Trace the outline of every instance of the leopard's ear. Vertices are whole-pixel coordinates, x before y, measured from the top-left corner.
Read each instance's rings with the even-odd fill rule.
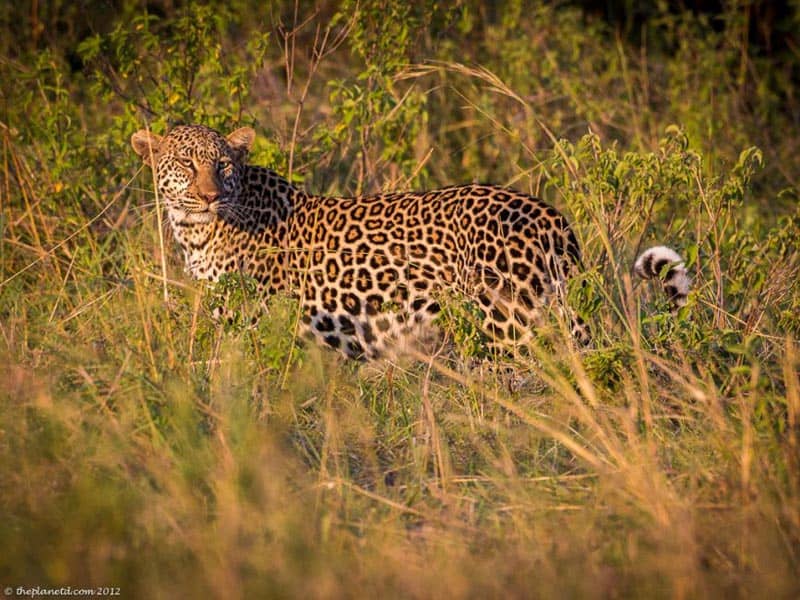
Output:
[[[252,147],[256,133],[251,127],[242,127],[229,134],[226,139],[233,150],[236,151],[240,159],[244,159]]]
[[[147,130],[139,130],[131,136],[131,143],[134,151],[143,159],[144,163],[148,165],[152,168],[154,167],[159,154],[163,138]]]

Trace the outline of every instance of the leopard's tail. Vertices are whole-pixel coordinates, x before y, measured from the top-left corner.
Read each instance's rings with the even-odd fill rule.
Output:
[[[659,278],[665,293],[670,301],[673,313],[686,304],[691,282],[682,258],[671,248],[663,246],[656,246],[645,250],[637,259],[634,265],[634,272],[643,279]]]

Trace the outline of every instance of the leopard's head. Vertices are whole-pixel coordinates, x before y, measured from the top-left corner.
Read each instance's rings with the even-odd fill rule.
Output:
[[[207,223],[234,210],[231,205],[238,197],[242,187],[243,175],[248,153],[255,137],[255,131],[248,127],[237,129],[226,137],[204,125],[177,126],[163,137],[144,130],[137,131],[131,138],[133,148],[154,171],[158,191],[167,206],[172,223],[197,224]]]

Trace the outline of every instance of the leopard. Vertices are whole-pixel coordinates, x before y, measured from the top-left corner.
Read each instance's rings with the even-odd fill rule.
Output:
[[[256,135],[254,128],[242,127],[227,135],[203,125],[178,125],[162,136],[143,128],[131,136],[132,149],[153,170],[156,192],[166,208],[167,221],[183,256],[186,272],[195,279],[216,282],[227,273],[241,273],[253,278],[265,299],[284,292],[298,298],[301,332],[353,360],[372,361],[414,351],[424,340],[438,337],[443,294],[456,294],[478,306],[479,327],[491,349],[522,349],[553,314],[559,315],[575,343],[584,347],[592,341],[590,327],[567,302],[567,283],[583,270],[579,243],[566,218],[556,208],[533,196],[507,187],[489,184],[454,185],[428,191],[388,192],[350,197],[312,195],[269,168],[247,163]],[[682,258],[668,246],[656,246],[640,254],[633,271],[644,279],[660,279],[673,311],[686,304],[690,282]]]

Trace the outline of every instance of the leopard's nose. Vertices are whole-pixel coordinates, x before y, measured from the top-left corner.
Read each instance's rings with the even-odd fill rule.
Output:
[[[216,189],[212,191],[201,192],[201,196],[207,203],[211,203],[218,200],[220,197],[220,193]]]

